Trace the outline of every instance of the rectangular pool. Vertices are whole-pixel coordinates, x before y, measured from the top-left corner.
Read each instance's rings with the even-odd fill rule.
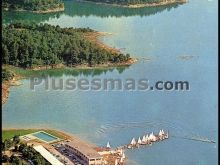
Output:
[[[43,141],[47,142],[48,143],[53,142],[59,140],[59,138],[49,134],[43,131],[41,131],[39,132],[33,133],[32,135]]]

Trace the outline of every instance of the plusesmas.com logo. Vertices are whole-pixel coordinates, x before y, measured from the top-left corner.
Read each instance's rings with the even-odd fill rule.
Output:
[[[41,85],[46,90],[72,90],[93,91],[189,91],[190,89],[190,83],[187,81],[177,80],[179,81],[163,81],[161,80],[151,83],[150,80],[144,78],[142,79],[135,79],[129,78],[125,79],[121,79],[103,78],[104,79],[96,78],[91,79],[81,78],[60,78],[46,77],[42,78],[36,77],[31,77],[30,80],[30,89],[33,90],[37,90]]]

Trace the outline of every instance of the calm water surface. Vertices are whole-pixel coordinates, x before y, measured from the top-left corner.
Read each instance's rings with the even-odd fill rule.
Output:
[[[35,14],[11,12],[3,13],[3,22],[8,23],[17,20],[32,21],[46,23],[63,27],[89,27],[99,31],[111,32],[113,35],[102,37],[102,41],[114,47],[119,48],[135,57],[140,58],[139,62],[125,69],[120,68],[102,71],[93,71],[76,75],[68,74],[64,72],[63,75],[50,75],[56,79],[73,77],[78,78],[133,78],[137,80],[141,78],[147,78],[152,82],[160,80],[185,80],[190,82],[191,90],[187,92],[137,91],[113,91],[109,92],[103,91],[96,92],[92,91],[46,91],[42,85],[34,92],[29,89],[29,80],[22,80],[23,85],[11,88],[9,99],[3,107],[3,127],[12,128],[48,127],[67,131],[99,145],[105,145],[109,140],[113,147],[130,142],[132,137],[137,137],[152,131],[158,131],[161,127],[169,131],[171,136],[169,140],[136,150],[125,151],[128,158],[127,165],[213,165],[217,164],[217,144],[205,143],[183,139],[182,136],[200,136],[217,140],[218,136],[217,131],[217,40],[217,0],[210,1],[204,0],[191,0],[185,5],[155,8],[139,9],[124,9],[70,1],[66,1],[66,9],[64,13],[56,14]],[[192,57],[187,60],[182,59],[182,55]],[[147,61],[142,58],[151,59]]]

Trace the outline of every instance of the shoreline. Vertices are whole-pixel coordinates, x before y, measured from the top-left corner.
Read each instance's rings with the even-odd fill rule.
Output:
[[[32,132],[43,131],[47,132],[51,134],[55,134],[53,135],[56,136],[61,139],[65,140],[70,139],[72,140],[77,139],[77,140],[80,139],[82,141],[87,142],[85,143],[89,144],[94,147],[98,147],[96,145],[79,137],[75,135],[74,134],[59,130],[60,129],[44,128],[2,128],[2,131],[28,131]]]
[[[59,138],[55,141],[52,141],[48,143],[41,139],[29,139],[27,142],[25,138],[21,138],[21,142],[23,142],[30,146],[34,147],[35,146],[41,146],[43,147],[51,153],[57,155],[61,156],[59,157],[64,157],[70,161],[72,160],[65,154],[64,154],[56,149],[55,146],[62,145],[66,142],[73,142],[75,145],[76,143],[81,145],[82,147],[80,152],[82,153],[82,150],[88,149],[91,152],[101,157],[103,165],[105,161],[106,162],[110,165],[114,165],[117,159],[118,162],[123,159],[123,162],[118,163],[118,165],[125,165],[127,160],[127,157],[125,157],[124,150],[117,148],[107,148],[102,146],[98,146],[98,145],[88,140],[74,134],[64,131],[58,130],[60,129],[46,128],[32,128],[34,129],[29,128],[23,129],[25,128],[3,128],[2,131],[4,140],[8,139],[12,139],[15,135],[21,136],[19,137],[27,136],[36,132],[41,131],[56,137]],[[76,148],[76,149],[80,147],[77,145]]]
[[[120,53],[120,49],[118,49],[114,47],[112,47],[106,44],[101,41],[100,42],[100,37],[109,36],[109,35],[113,35],[112,33],[106,32],[88,32],[84,34],[83,35],[84,38],[89,40],[89,41],[94,43],[98,45],[99,47],[111,52],[116,53]]]
[[[57,7],[57,8],[45,10],[35,10],[37,11],[32,10],[20,9],[15,9],[3,8],[4,11],[9,11],[24,12],[29,12],[41,14],[52,13],[59,12],[63,12],[65,9],[65,7]]]
[[[105,69],[119,67],[127,67],[137,62],[138,60],[135,58],[131,58],[126,62],[116,64],[110,63],[104,64],[100,64],[95,66],[81,65],[74,66],[72,67],[64,65],[59,64],[55,66],[38,66],[33,68],[29,68],[23,69],[25,68],[17,68],[22,69],[29,71],[42,71],[46,70],[61,69],[97,69]],[[13,86],[19,86],[22,84],[18,81],[20,80],[24,78],[26,78],[19,75],[17,75],[15,76],[20,78],[15,78],[15,79],[4,82],[2,82],[2,104],[4,104],[7,102],[10,92],[10,87]],[[12,67],[14,67],[13,65]]]
[[[133,7],[133,9],[138,8],[151,7],[166,6],[166,5],[179,4],[187,3],[190,0],[170,0],[166,2],[153,3],[149,3],[133,4],[135,5],[129,4],[125,4],[127,5],[123,4],[112,3],[100,2],[95,2],[84,0],[78,0],[79,2],[94,3],[98,5],[104,5],[117,7],[130,8],[132,9]]]
[[[12,86],[20,86],[21,84],[19,80],[23,78],[23,77],[19,75],[15,75],[12,80],[7,80],[9,81],[2,82],[2,104],[6,103],[8,99],[9,95],[11,85]]]
[[[129,58],[129,60],[125,62],[115,63],[108,62],[103,64],[99,64],[97,65],[91,66],[88,64],[82,64],[73,66],[69,66],[62,64],[57,64],[32,67],[33,68],[21,68],[21,69],[33,71],[37,71],[53,69],[71,68],[78,69],[88,69],[107,68],[118,67],[129,66],[137,62],[138,60],[135,58]],[[120,50],[116,48],[113,48],[104,43],[100,41],[99,37],[113,34],[106,32],[88,32],[90,33],[83,34],[83,37],[87,39],[91,42],[98,45],[99,47],[104,49],[113,53],[120,53]],[[19,80],[25,78],[21,76],[23,75],[18,75],[16,73],[13,79],[6,82],[2,82],[2,104],[6,103],[8,99],[10,91],[10,87],[12,86],[16,86],[21,85],[19,82]]]

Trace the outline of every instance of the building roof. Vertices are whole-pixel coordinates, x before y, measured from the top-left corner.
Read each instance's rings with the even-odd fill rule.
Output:
[[[63,163],[62,163],[48,151],[42,146],[40,145],[38,146],[34,146],[33,148],[38,152],[49,162],[53,165],[63,165]]]
[[[79,151],[80,153],[84,154],[87,158],[92,159],[102,158],[102,156],[93,148],[88,144],[83,141],[82,141],[79,139],[75,139],[75,140],[68,142],[65,144],[72,147]]]

